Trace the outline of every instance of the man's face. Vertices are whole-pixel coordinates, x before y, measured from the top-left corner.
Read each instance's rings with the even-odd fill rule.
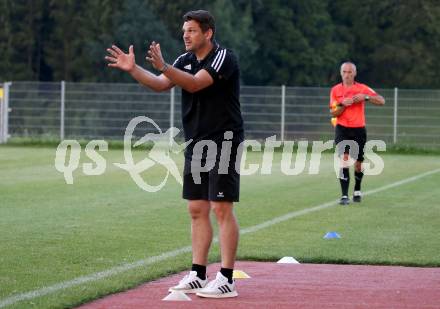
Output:
[[[347,64],[343,64],[341,68],[341,76],[344,84],[349,84],[349,85],[353,84],[355,76],[356,76],[356,70],[354,66],[352,64],[348,63]]]
[[[183,34],[183,38],[185,46],[186,51],[190,51],[194,52],[200,49],[209,43],[212,32],[210,29],[204,33],[197,22],[193,20],[185,21],[182,28]]]

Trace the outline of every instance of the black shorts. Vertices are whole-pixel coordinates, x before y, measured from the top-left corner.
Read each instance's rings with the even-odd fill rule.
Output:
[[[221,147],[218,147],[217,155],[210,157],[204,153],[202,158],[197,159],[192,156],[192,150],[185,152],[185,160],[183,182],[183,198],[189,200],[198,200],[239,202],[240,180],[240,175],[235,166],[237,161],[237,157],[238,143],[234,143],[231,148],[229,162],[222,160],[221,153]],[[201,168],[192,168],[191,163],[193,159],[197,166],[202,166]],[[214,166],[208,170],[203,168],[203,166]],[[241,160],[241,153],[238,159]]]
[[[338,148],[338,154],[341,156],[343,153],[348,154],[354,159],[363,163],[364,159],[364,149],[367,139],[367,133],[365,127],[360,127],[352,128],[343,126],[338,124],[335,128],[335,143]],[[354,148],[349,146],[354,142],[358,145],[358,152],[357,154]]]

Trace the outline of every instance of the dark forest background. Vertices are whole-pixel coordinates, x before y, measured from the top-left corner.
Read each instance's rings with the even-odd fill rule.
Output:
[[[108,68],[104,59],[105,49],[113,43],[127,50],[129,44],[134,44],[138,64],[150,68],[144,59],[147,46],[152,40],[160,42],[165,59],[171,63],[183,50],[181,36],[182,16],[187,10],[200,9],[210,10],[216,18],[217,28],[216,37],[219,43],[234,50],[240,59],[243,85],[329,86],[339,80],[339,65],[347,59],[357,63],[359,80],[375,87],[440,88],[440,0],[409,1],[389,0],[306,0],[284,1],[245,0],[230,1],[176,0],[172,1],[156,0],[128,0],[122,1],[100,0],[0,0],[0,82],[9,80],[99,82],[121,82],[132,81],[128,75]]]

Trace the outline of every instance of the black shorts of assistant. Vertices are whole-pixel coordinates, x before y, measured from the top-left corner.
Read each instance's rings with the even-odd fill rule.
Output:
[[[220,157],[218,155],[215,161],[215,167],[208,171],[193,174],[191,170],[191,158],[185,156],[185,163],[183,181],[183,191],[182,198],[189,200],[203,200],[214,201],[239,202],[240,181],[240,174],[237,172],[235,167],[237,159],[237,146],[233,146],[230,157],[229,163],[227,170],[223,169],[223,172],[219,172]]]
[[[367,133],[365,127],[358,127],[352,128],[343,126],[338,124],[335,128],[335,142],[337,149],[339,155],[346,154],[350,154],[350,156],[358,161],[363,162],[364,160],[364,150],[367,139]],[[351,143],[356,143],[358,147],[358,152],[356,155],[355,147],[350,147]]]

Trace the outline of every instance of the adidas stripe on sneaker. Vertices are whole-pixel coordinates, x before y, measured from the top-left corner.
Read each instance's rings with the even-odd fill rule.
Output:
[[[231,283],[228,282],[228,279],[219,272],[218,272],[215,280],[208,283],[206,287],[200,290],[196,295],[201,297],[214,298],[222,298],[237,297],[238,295],[236,290],[235,281]]]
[[[180,281],[178,285],[169,288],[169,292],[178,291],[185,293],[196,293],[203,288],[207,286],[208,281],[207,278],[204,280],[200,279],[197,275],[197,271],[190,271],[188,275],[187,275]]]

